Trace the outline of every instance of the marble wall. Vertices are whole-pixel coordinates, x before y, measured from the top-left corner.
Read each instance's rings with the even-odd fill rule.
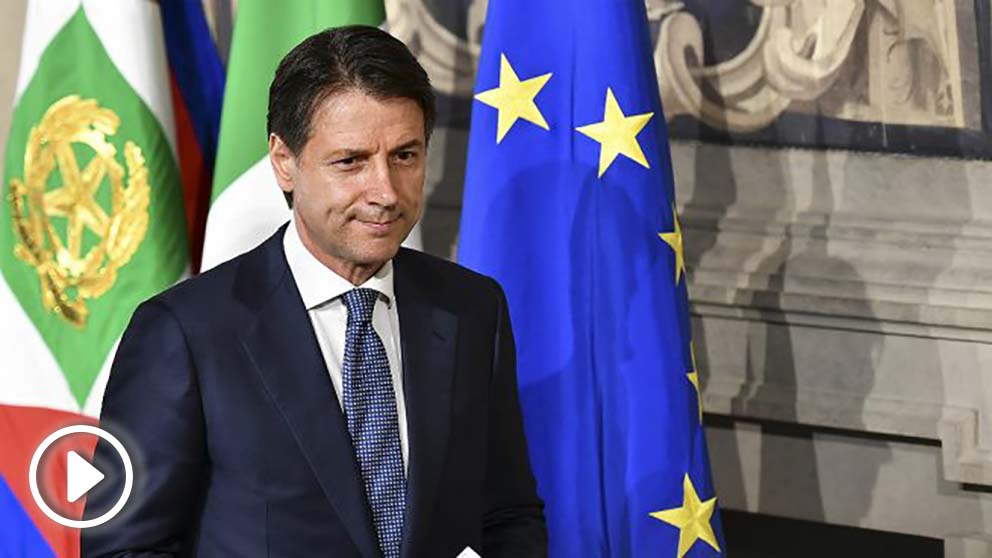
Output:
[[[989,556],[992,530],[991,462],[992,371],[989,217],[992,201],[985,189],[992,179],[992,165],[986,162],[829,151],[785,150],[679,143],[672,146],[688,250],[697,347],[704,380],[714,474],[724,507],[945,539],[949,556]]]
[[[22,35],[26,5],[26,0],[3,0],[0,4],[0,148],[5,147],[12,110],[12,102],[16,85]],[[0,157],[0,168],[4,163]]]

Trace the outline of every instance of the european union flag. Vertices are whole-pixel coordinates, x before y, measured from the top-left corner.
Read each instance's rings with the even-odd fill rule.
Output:
[[[724,546],[703,431],[698,379],[692,354],[682,237],[674,202],[673,176],[643,0],[490,0],[474,102],[459,252],[459,262],[498,279],[506,290],[517,340],[519,383],[532,462],[546,507],[552,557],[711,557],[724,555]]]

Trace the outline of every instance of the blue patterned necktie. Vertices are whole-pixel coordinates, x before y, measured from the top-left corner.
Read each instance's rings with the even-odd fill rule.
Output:
[[[362,475],[366,495],[378,537],[383,558],[398,558],[404,522],[406,480],[402,456],[396,402],[388,360],[384,345],[372,326],[372,314],[380,293],[372,289],[362,288],[349,291],[343,297],[348,313],[343,371],[343,404],[348,428]]]

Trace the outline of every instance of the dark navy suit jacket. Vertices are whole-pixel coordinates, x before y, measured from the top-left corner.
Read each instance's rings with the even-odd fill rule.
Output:
[[[103,401],[101,423],[121,436],[136,464],[135,492],[122,513],[107,524],[82,532],[82,556],[200,556],[374,558],[380,555],[353,448],[319,346],[283,252],[282,229],[254,250],[144,302],[136,311],[120,342]],[[546,556],[545,524],[529,462],[516,389],[515,352],[505,298],[497,282],[435,257],[402,248],[394,260],[410,450],[403,558],[450,558],[470,546],[484,558]],[[101,441],[94,457],[99,468],[115,470],[88,498],[86,518],[114,504],[123,478],[112,448]]]

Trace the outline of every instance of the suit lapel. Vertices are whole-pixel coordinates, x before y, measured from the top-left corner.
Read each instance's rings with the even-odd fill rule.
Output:
[[[445,457],[451,416],[451,393],[453,386],[458,323],[457,316],[436,304],[425,285],[427,281],[418,276],[418,268],[409,266],[410,261],[402,249],[395,261],[395,285],[401,333],[404,391],[407,410],[410,457],[403,557],[419,556],[430,525],[431,514]]]
[[[259,251],[258,257],[242,262],[246,269],[240,271],[243,296],[258,305],[257,317],[242,334],[242,342],[253,362],[260,379],[287,422],[319,484],[358,548],[366,558],[379,557],[379,548],[351,440],[311,324],[282,252],[282,227]]]

